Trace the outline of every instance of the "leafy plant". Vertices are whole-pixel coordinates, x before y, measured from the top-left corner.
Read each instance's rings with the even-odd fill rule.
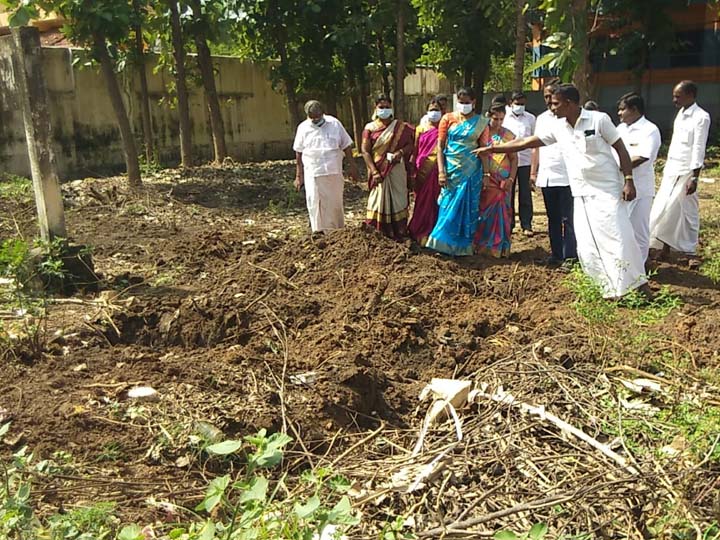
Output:
[[[548,532],[548,526],[544,523],[537,523],[532,526],[530,530],[522,534],[518,534],[509,530],[499,531],[493,535],[494,540],[542,540]]]
[[[618,313],[617,306],[615,303],[607,301],[603,296],[603,291],[601,286],[586,274],[584,273],[579,265],[575,265],[566,279],[565,283],[571,291],[575,293],[576,298],[572,305],[576,312],[584,318],[590,323],[596,325],[613,323],[617,319]]]

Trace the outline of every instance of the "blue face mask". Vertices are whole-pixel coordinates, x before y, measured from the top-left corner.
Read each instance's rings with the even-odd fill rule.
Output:
[[[377,110],[376,108],[376,114],[378,118],[385,120],[385,119],[389,119],[393,114],[393,109],[389,108],[386,108],[382,109],[378,108]]]
[[[311,120],[312,124],[318,128],[323,126],[326,122],[326,121],[323,115],[321,117],[314,119]]]

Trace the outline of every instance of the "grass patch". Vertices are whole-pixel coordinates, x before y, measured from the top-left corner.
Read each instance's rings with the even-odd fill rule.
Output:
[[[643,326],[652,325],[660,322],[675,309],[683,305],[680,297],[674,294],[668,286],[664,286],[650,301],[637,289],[630,292],[617,302],[603,298],[603,290],[600,284],[584,273],[579,265],[575,265],[565,281],[565,285],[577,296],[571,307],[591,325],[608,325],[618,322],[621,317],[621,308],[628,308],[630,323]]]
[[[30,202],[33,198],[33,194],[32,181],[27,178],[15,175],[4,173],[0,173],[0,198],[5,198],[20,203]]]

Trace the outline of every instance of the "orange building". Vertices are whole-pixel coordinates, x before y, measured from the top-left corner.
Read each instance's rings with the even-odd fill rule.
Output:
[[[665,135],[670,128],[676,111],[671,102],[671,89],[679,81],[687,79],[695,81],[699,86],[698,103],[715,118],[720,119],[720,10],[717,1],[689,0],[687,8],[669,13],[676,30],[677,45],[669,51],[650,51],[649,68],[643,72],[639,89],[646,102],[647,116],[661,127]],[[592,83],[600,108],[614,116],[617,99],[626,92],[639,90],[636,75],[627,69],[630,63],[626,57],[605,52],[592,56],[593,72]],[[547,51],[542,44],[542,29],[537,25],[533,29],[533,57],[538,60]],[[533,80],[533,89],[539,89],[544,78],[553,74],[547,70],[537,71]],[[622,33],[611,35],[601,27],[597,34],[599,39],[608,39],[611,46],[613,40],[622,40]]]

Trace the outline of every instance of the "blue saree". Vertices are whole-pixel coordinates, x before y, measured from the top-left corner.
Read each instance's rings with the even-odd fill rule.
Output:
[[[439,211],[437,222],[429,236],[426,247],[448,255],[463,256],[473,254],[473,239],[478,225],[479,211],[479,202],[483,172],[481,161],[470,152],[478,147],[478,140],[489,120],[483,116],[476,115],[465,121],[458,113],[450,113],[443,118],[440,125],[440,138],[446,130],[447,143],[444,153],[446,166],[447,184],[442,190],[438,199]]]

